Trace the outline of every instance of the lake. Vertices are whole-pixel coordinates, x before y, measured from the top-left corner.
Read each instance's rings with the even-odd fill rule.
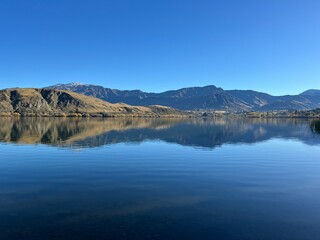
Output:
[[[300,119],[150,119],[141,118],[121,119],[31,118],[0,118],[0,240],[33,240],[132,239],[136,240],[167,239],[271,240],[320,239],[320,135],[313,130],[311,121]]]

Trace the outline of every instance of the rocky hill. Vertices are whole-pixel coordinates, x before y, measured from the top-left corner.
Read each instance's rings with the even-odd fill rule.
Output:
[[[77,83],[72,83],[68,84],[59,84],[47,88],[56,89],[68,90],[87,95],[99,98],[112,103],[123,102],[127,104],[143,106],[154,105],[158,105],[167,106],[183,110],[224,110],[236,112],[241,111],[260,111],[283,110],[301,110],[314,109],[320,107],[320,90],[309,90],[298,95],[274,96],[265,93],[249,90],[224,90],[213,85],[202,87],[194,87],[168,91],[160,93],[150,93],[137,90],[120,90],[107,88],[100,86]]]
[[[9,115],[32,116],[105,116],[103,117],[112,116],[159,116],[180,115],[185,113],[168,107],[157,106],[141,107],[132,106],[122,103],[112,104],[97,98],[87,96],[69,91],[49,89],[39,89],[29,88],[21,89],[18,88],[14,89],[0,90],[0,115],[5,116]]]

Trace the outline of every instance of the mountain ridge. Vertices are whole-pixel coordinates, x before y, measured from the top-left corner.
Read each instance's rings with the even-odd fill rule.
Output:
[[[59,89],[72,91],[86,95],[96,97],[109,102],[114,103],[121,102],[132,105],[146,106],[151,105],[159,105],[171,107],[182,110],[224,110],[233,112],[250,111],[294,110],[307,110],[320,107],[320,90],[311,89],[296,95],[292,95],[274,96],[267,93],[250,90],[225,90],[214,85],[210,85],[202,87],[188,87],[175,90],[170,90],[158,93],[146,92],[139,90],[123,90],[107,88],[97,85],[74,83],[68,84],[60,84],[46,87],[50,89]]]

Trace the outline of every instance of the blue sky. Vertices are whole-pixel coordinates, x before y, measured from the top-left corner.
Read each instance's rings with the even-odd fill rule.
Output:
[[[298,93],[310,88],[320,88],[320,0],[222,0],[218,1],[210,0],[117,0],[111,1],[53,0],[0,0],[0,88],[15,87],[42,87],[58,83],[79,82],[95,84],[118,89],[139,89],[155,92],[192,86],[216,85],[225,89],[253,89],[277,95]]]

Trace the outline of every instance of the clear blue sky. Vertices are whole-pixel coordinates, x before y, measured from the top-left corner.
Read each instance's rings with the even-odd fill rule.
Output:
[[[41,87],[59,83],[66,83],[75,81],[100,85],[121,89],[139,89],[156,92],[190,86],[202,86],[212,84],[227,89],[254,89],[277,95],[286,93],[294,94],[310,88],[320,89],[320,0],[314,0],[182,0],[116,0],[112,1],[52,0],[0,0],[0,88],[15,87]]]

